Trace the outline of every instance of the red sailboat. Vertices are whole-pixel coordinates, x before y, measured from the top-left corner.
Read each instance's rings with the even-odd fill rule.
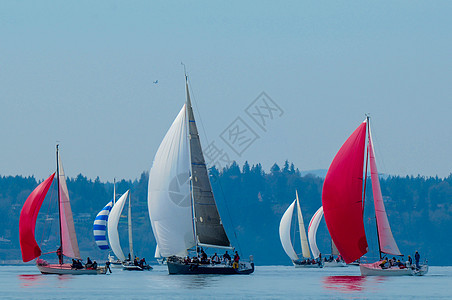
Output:
[[[367,178],[367,166],[370,165],[372,187],[376,218],[380,260],[382,260],[382,254],[402,256],[393,236],[387,216],[381,192],[369,121],[369,117],[357,128],[341,147],[330,166],[323,185],[322,200],[325,220],[332,239],[346,263],[352,263],[368,252],[368,246],[364,228],[363,218],[366,182],[363,178]],[[401,267],[397,266],[387,267],[380,267],[381,261],[371,264],[360,264],[361,274],[365,276],[370,275],[396,276],[405,275],[425,275],[428,271],[428,265]],[[365,149],[366,131],[368,141],[366,153]],[[365,163],[365,177],[363,175]]]
[[[59,259],[59,264],[50,264],[46,261],[42,259],[38,259],[36,263],[39,270],[44,274],[106,274],[106,268],[75,268],[70,264],[64,263],[64,257],[76,259],[80,259],[80,255],[69,198],[64,171],[61,163],[57,144],[57,172],[59,218],[60,240],[61,244],[57,252]],[[23,261],[27,262],[41,256],[42,252],[35,239],[35,227],[38,213],[56,174],[54,173],[38,186],[28,197],[21,211],[20,217],[19,228],[20,243]]]

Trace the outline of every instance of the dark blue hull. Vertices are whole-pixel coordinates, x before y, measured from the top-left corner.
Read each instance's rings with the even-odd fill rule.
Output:
[[[254,272],[254,263],[245,264],[241,264],[241,268],[235,269],[231,266],[222,264],[214,265],[208,264],[206,265],[202,264],[190,263],[186,264],[180,261],[168,260],[167,264],[169,273],[173,275],[178,274],[185,275],[208,274],[236,275],[246,275],[250,274]]]

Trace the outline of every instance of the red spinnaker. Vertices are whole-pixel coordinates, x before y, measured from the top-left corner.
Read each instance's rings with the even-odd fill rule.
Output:
[[[51,185],[55,175],[54,172],[50,177],[40,184],[38,186],[29,196],[25,202],[20,214],[19,231],[20,243],[23,261],[27,262],[41,255],[41,250],[37,244],[34,233],[35,233],[35,227],[37,218],[40,208]]]
[[[322,194],[322,200],[324,211],[324,217],[330,234],[333,241],[346,263],[351,263],[359,258],[367,252],[367,242],[364,229],[363,218],[362,196],[363,186],[363,170],[366,132],[366,122],[363,122],[344,143],[333,160],[328,171],[324,182]]]

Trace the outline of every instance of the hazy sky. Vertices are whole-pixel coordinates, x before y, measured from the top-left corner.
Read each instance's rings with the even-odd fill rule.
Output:
[[[184,102],[185,96],[182,61],[187,65],[202,142],[206,148],[211,142],[238,162],[262,163],[266,170],[275,162],[282,164],[286,158],[302,170],[326,169],[343,142],[364,119],[366,113],[370,113],[379,171],[391,174],[448,176],[452,171],[452,100],[452,1],[383,1],[198,1],[0,1],[0,175],[33,175],[42,179],[55,169],[55,143],[59,140],[66,174],[72,177],[80,173],[110,181],[113,177],[134,179],[150,167],[159,144]],[[263,91],[281,108],[262,128],[244,111]],[[256,134],[247,149],[234,152],[219,135],[232,127],[245,123]]]

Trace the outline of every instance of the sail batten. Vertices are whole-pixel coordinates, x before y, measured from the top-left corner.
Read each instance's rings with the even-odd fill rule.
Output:
[[[186,84],[187,100],[187,109],[189,134],[190,156],[192,179],[192,192],[194,209],[197,240],[198,243],[226,247],[230,247],[230,242],[224,229],[215,201],[202,149],[190,99],[190,94],[188,88],[188,84]]]
[[[374,201],[375,212],[378,231],[379,243],[380,251],[387,254],[394,255],[402,255],[393,236],[385,208],[381,191],[378,172],[377,168],[375,155],[371,133],[369,127],[368,143],[370,163],[372,190]]]
[[[22,258],[24,262],[28,262],[41,255],[41,250],[36,241],[35,236],[35,229],[37,217],[42,204],[53,181],[55,174],[54,172],[53,174],[40,184],[33,191],[28,197],[23,206],[20,214],[19,229],[19,235]]]

